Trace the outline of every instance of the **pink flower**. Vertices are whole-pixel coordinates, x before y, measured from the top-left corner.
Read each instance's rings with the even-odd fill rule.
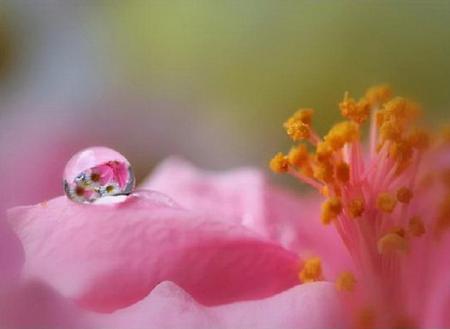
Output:
[[[34,206],[17,207],[9,211],[8,221],[19,240],[5,227],[0,226],[0,234],[9,237],[1,244],[7,256],[0,254],[1,281],[9,284],[0,288],[0,325],[11,328],[225,328],[346,328],[351,325],[362,328],[427,327],[449,327],[450,319],[446,311],[450,305],[449,220],[448,174],[449,166],[448,140],[428,141],[428,135],[412,128],[417,106],[403,99],[390,100],[387,87],[371,89],[358,103],[347,96],[340,105],[342,114],[350,120],[334,126],[322,140],[311,128],[312,110],[301,110],[285,123],[287,133],[296,141],[308,140],[312,145],[299,144],[286,155],[277,154],[270,164],[275,172],[288,172],[317,189],[326,199],[324,203],[314,196],[299,197],[269,185],[258,170],[244,168],[225,173],[202,172],[182,160],[170,159],[163,163],[138,191],[120,204],[76,204],[62,196]],[[371,111],[373,115],[369,154],[365,157],[360,140],[360,127]]]
[[[309,208],[318,205],[314,200],[307,200],[304,213],[302,201],[282,191],[272,189],[266,182],[261,173],[252,169],[243,169],[224,174],[204,174],[180,160],[173,159],[164,163],[144,186],[165,191],[175,188],[180,192],[176,197],[179,204],[163,194],[143,190],[131,196],[124,203],[101,205],[75,204],[63,196],[35,206],[19,207],[9,211],[9,221],[22,242],[26,260],[22,270],[21,281],[11,293],[16,303],[8,308],[10,314],[34,313],[29,317],[12,316],[7,320],[19,327],[28,327],[34,322],[58,328],[111,328],[112,324],[121,328],[237,328],[241,326],[256,328],[339,327],[345,321],[338,296],[332,283],[325,282],[302,286],[298,284],[298,273],[302,263],[297,251],[306,255],[321,255],[325,258],[339,245],[333,234],[329,234],[329,239],[308,244],[302,241],[314,241],[314,231],[320,225]],[[49,304],[33,310],[36,299],[47,299]],[[209,193],[208,203],[201,203],[201,191]],[[346,262],[344,249],[341,256],[333,261],[337,264]],[[190,198],[195,192],[199,197],[197,206]],[[278,227],[270,223],[269,219],[281,222]],[[298,235],[288,233],[300,228]],[[62,312],[51,312],[54,307]]]
[[[314,187],[326,197],[321,210],[321,220],[324,225],[333,225],[352,256],[355,271],[345,271],[336,278],[336,285],[339,290],[348,292],[348,303],[357,328],[411,328],[422,327],[439,328],[450,327],[450,317],[448,311],[450,304],[450,197],[449,190],[450,160],[448,131],[440,136],[431,136],[416,124],[420,111],[419,106],[411,101],[398,97],[391,99],[389,87],[379,86],[368,90],[364,98],[356,101],[347,94],[339,105],[342,115],[348,120],[337,124],[321,139],[312,128],[312,109],[299,110],[285,123],[286,133],[298,144],[286,155],[279,153],[271,160],[271,168],[276,172],[287,172]],[[369,154],[364,155],[360,141],[361,124],[368,119],[372,111]],[[306,274],[304,278],[314,281],[321,278]],[[312,152],[303,141],[310,142]]]

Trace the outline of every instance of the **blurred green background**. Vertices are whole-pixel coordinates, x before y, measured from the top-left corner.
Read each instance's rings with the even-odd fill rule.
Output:
[[[26,98],[32,104],[52,103],[66,104],[83,114],[80,104],[102,104],[101,115],[107,115],[110,103],[123,103],[119,109],[129,117],[137,116],[142,125],[142,113],[152,113],[147,130],[158,130],[146,140],[141,135],[137,141],[131,130],[126,148],[143,174],[153,164],[172,153],[187,157],[203,167],[223,168],[245,164],[264,166],[275,151],[286,149],[290,142],[284,135],[281,124],[297,107],[313,107],[317,110],[315,120],[319,132],[338,119],[337,103],[347,89],[358,98],[368,86],[382,82],[390,83],[398,94],[412,97],[423,104],[432,123],[448,119],[450,100],[450,1],[444,1],[230,1],[158,1],[132,0],[127,1],[106,1],[12,2],[2,6],[5,16],[0,43],[3,61],[10,66],[7,71],[2,63],[3,87],[2,116],[9,111],[17,100]],[[52,113],[52,120],[60,120],[61,114],[71,110],[60,110]],[[147,148],[148,139],[165,147]],[[136,101],[144,106],[132,106]]]

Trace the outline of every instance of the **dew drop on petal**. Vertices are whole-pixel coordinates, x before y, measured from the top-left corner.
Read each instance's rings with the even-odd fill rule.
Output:
[[[92,147],[83,150],[75,154],[68,162],[64,170],[63,182],[66,195],[71,200],[80,203],[92,203],[101,198],[122,195],[127,195],[133,192],[135,185],[135,177],[130,164],[126,158],[118,152],[106,147]]]

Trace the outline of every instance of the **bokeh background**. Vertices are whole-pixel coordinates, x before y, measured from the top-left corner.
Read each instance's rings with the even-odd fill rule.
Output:
[[[12,0],[0,2],[0,169],[1,181],[0,210],[18,204],[38,202],[61,193],[61,171],[70,155],[88,145],[107,145],[120,151],[132,162],[140,180],[149,173],[154,165],[169,155],[179,155],[205,168],[222,169],[246,165],[264,166],[275,151],[287,149],[289,143],[280,125],[298,106],[316,108],[316,127],[321,132],[338,117],[337,103],[347,89],[357,97],[369,86],[382,82],[390,83],[398,94],[411,97],[423,103],[430,124],[437,124],[449,118],[450,98],[450,1],[278,1],[270,0],[220,1],[196,0],[164,1],[140,0],[118,1],[38,1]]]

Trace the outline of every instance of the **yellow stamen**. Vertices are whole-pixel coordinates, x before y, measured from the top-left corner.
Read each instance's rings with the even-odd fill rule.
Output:
[[[381,142],[390,141],[399,141],[401,137],[402,131],[399,126],[395,121],[386,121],[381,125],[379,133],[380,133]]]
[[[342,272],[338,277],[336,280],[335,285],[336,283],[336,289],[339,291],[353,291],[356,283],[356,280],[354,276],[351,272]]]
[[[350,175],[349,165],[343,161],[336,166],[336,177],[339,181],[343,183],[347,183],[349,181]]]
[[[322,280],[322,270],[321,259],[318,257],[311,257],[304,262],[303,267],[299,274],[299,278],[302,283],[308,283]]]
[[[324,139],[329,145],[333,150],[338,150],[342,148],[346,143],[351,143],[359,138],[359,132],[357,124],[353,122],[348,121],[344,121],[333,126],[328,133],[324,138]]]
[[[291,148],[291,149],[288,154],[288,160],[290,164],[297,167],[301,167],[309,162],[309,154],[305,144],[301,144],[296,147]]]
[[[372,106],[378,106],[383,103],[384,103],[389,100],[392,96],[392,92],[391,88],[387,85],[379,85],[369,88],[366,92],[365,97],[371,105]]]
[[[397,121],[402,124],[404,124],[413,120],[419,115],[421,111],[419,105],[407,99],[399,97],[397,97],[386,103],[383,110],[387,115],[387,117],[393,120]]]
[[[364,201],[362,198],[358,197],[350,201],[349,205],[348,206],[348,211],[351,217],[353,218],[357,218],[361,216],[365,209],[365,206]]]
[[[348,92],[346,92],[343,100],[339,105],[340,110],[342,115],[346,118],[359,124],[363,123],[369,117],[370,111],[370,103],[365,99],[361,99],[358,103],[352,98],[349,97]]]
[[[106,187],[106,192],[109,193],[113,192],[114,190],[114,186],[110,185]]]
[[[313,176],[317,179],[326,183],[331,183],[333,180],[334,176],[334,172],[333,167],[330,163],[326,162],[322,163],[314,164],[313,169]]]
[[[425,227],[420,217],[416,216],[413,217],[409,219],[409,231],[412,235],[417,237],[422,236],[425,232]]]
[[[288,160],[286,156],[283,153],[279,152],[272,158],[269,164],[271,170],[276,173],[284,173],[288,171]]]
[[[428,148],[430,143],[430,137],[428,133],[424,130],[417,128],[416,128],[409,134],[408,139],[408,141],[411,146],[419,150],[424,150]]]
[[[403,238],[407,237],[406,236],[406,232],[404,228],[399,226],[392,226],[388,231],[388,233],[394,233],[398,235]]]
[[[390,156],[397,161],[401,163],[403,163],[407,162],[411,159],[413,152],[412,146],[409,142],[402,140],[392,144],[389,151],[390,151]]]
[[[319,142],[316,147],[316,157],[317,161],[322,162],[329,161],[332,155],[333,151],[329,144],[325,142]]]
[[[391,194],[387,193],[380,193],[377,198],[376,205],[378,209],[382,211],[387,213],[391,213],[394,209],[396,205],[396,200]]]
[[[387,233],[382,237],[378,240],[377,247],[379,253],[384,255],[385,254],[390,254],[397,251],[404,252],[408,250],[408,242],[405,237],[403,237],[400,235],[396,233]]]
[[[300,109],[284,123],[284,126],[288,135],[295,141],[306,139],[310,138],[311,132],[310,125],[312,121],[313,109]]]
[[[293,141],[298,141],[308,139],[310,136],[310,129],[309,125],[307,125],[301,122],[293,122],[286,127],[286,133],[290,136]]]
[[[329,197],[330,195],[329,188],[326,184],[325,186],[323,186],[321,190],[321,194],[325,197]]]
[[[341,213],[342,209],[342,203],[340,199],[336,197],[331,197],[325,201],[322,205],[321,210],[321,220],[324,225],[326,225],[330,224],[332,220],[333,220]]]
[[[286,121],[285,125],[289,123],[290,122],[299,121],[305,124],[310,125],[311,125],[312,121],[312,118],[314,111],[313,109],[299,109]]]
[[[407,187],[403,187],[398,190],[396,195],[399,202],[407,204],[408,203],[409,203],[413,196],[413,195],[412,191],[408,188]]]

